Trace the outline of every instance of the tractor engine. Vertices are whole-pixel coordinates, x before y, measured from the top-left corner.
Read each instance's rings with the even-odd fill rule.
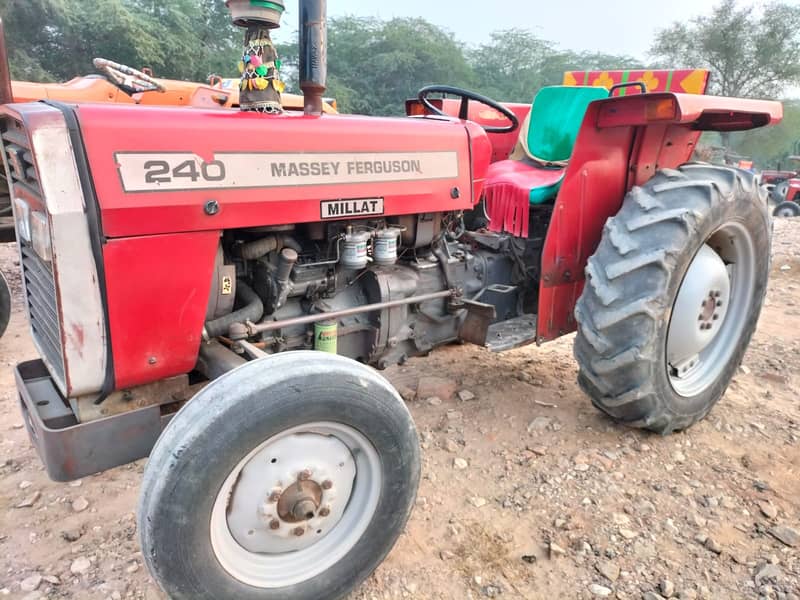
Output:
[[[467,302],[494,307],[494,321],[504,321],[522,314],[523,294],[526,272],[520,260],[525,251],[524,243],[509,236],[465,231],[461,213],[439,213],[382,220],[356,220],[229,232],[223,238],[218,254],[205,337],[229,336],[233,341],[255,337],[257,346],[268,353],[305,349],[332,351],[382,368],[428,352],[441,343],[458,340],[465,319]],[[451,290],[457,293],[412,305],[399,302]],[[351,314],[354,309],[392,303],[396,306]],[[316,314],[327,318],[311,325],[306,317]],[[253,324],[250,331],[240,325],[245,322]]]

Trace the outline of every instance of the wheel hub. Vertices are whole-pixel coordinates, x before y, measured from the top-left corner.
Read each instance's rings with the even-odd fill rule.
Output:
[[[246,463],[230,493],[226,512],[229,531],[238,544],[250,552],[276,554],[301,550],[312,545],[327,534],[340,520],[347,506],[356,476],[356,465],[350,449],[335,437],[306,432],[281,438],[265,446]]]
[[[298,523],[311,520],[315,517],[322,501],[323,490],[320,484],[313,480],[297,481],[280,495],[277,505],[277,511],[281,520],[290,523]]]
[[[713,341],[726,315],[731,286],[727,268],[721,257],[706,244],[698,253],[686,274],[674,306],[669,333],[667,352],[669,362],[679,375],[689,370],[698,354]]]

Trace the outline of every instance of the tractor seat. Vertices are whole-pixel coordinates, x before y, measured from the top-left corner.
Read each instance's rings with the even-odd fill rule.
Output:
[[[487,212],[490,219],[490,230],[500,232],[505,231],[520,237],[527,237],[530,205],[547,203],[555,199],[562,183],[567,165],[588,106],[593,101],[608,97],[608,90],[601,87],[552,86],[541,89],[535,97],[530,113],[521,127],[518,143],[509,159],[492,164],[488,170],[484,194]]]

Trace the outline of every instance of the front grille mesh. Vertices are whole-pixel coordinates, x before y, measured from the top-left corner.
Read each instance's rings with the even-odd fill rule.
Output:
[[[65,382],[65,373],[57,297],[52,264],[44,261],[36,254],[30,244],[18,236],[29,318],[33,335],[41,352],[52,370],[51,375],[61,382]],[[6,174],[10,184],[12,197],[15,192],[22,197],[31,196],[44,206],[41,190],[28,141],[22,125],[14,120],[7,118],[0,122],[0,136],[7,170]]]
[[[30,322],[34,334],[45,357],[55,371],[52,375],[56,376],[60,381],[64,381],[64,370],[56,291],[51,267],[39,258],[27,243],[21,242],[22,263]]]

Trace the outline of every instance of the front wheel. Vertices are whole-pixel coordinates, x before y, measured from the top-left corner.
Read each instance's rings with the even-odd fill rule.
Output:
[[[138,516],[144,558],[152,575],[171,599],[309,600],[341,598],[361,583],[381,563],[400,535],[413,507],[421,471],[417,433],[407,408],[387,381],[367,367],[344,358],[313,352],[292,352],[250,362],[210,384],[179,412],[157,443],[146,468]]]
[[[741,362],[756,326],[765,295],[769,270],[771,225],[765,200],[754,176],[744,171],[704,165],[686,165],[677,170],[662,171],[644,186],[634,188],[627,196],[619,213],[608,221],[597,253],[588,260],[585,290],[575,309],[579,327],[574,351],[580,366],[579,383],[599,409],[624,423],[665,434],[687,428],[706,415],[723,394]]]
[[[2,337],[6,331],[10,321],[12,309],[12,293],[9,285],[4,275],[0,272],[0,337]]]
[[[791,218],[792,217],[800,217],[800,204],[792,201],[786,201],[779,204],[775,209],[773,213],[775,217]]]

